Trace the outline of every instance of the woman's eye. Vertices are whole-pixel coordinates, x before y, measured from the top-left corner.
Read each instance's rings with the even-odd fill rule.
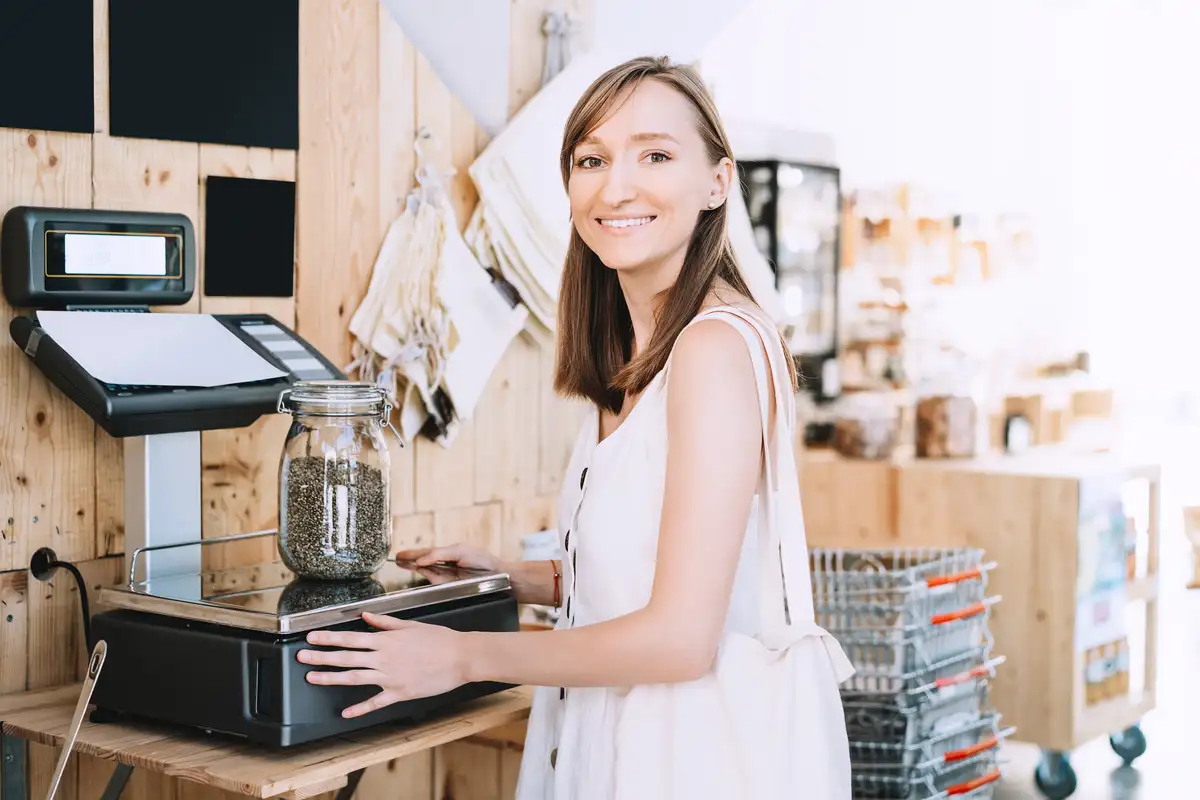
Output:
[[[655,152],[648,155],[652,163],[664,163],[670,159],[669,155],[665,153],[659,152]]]
[[[601,164],[600,158],[593,156],[586,156],[579,160],[578,165],[585,169],[589,169],[598,168]]]

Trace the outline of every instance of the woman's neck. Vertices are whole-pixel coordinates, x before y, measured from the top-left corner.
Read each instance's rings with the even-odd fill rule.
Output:
[[[662,298],[662,294],[674,284],[678,277],[682,264],[682,257],[679,264],[670,263],[645,267],[633,270],[624,270],[619,273],[618,278],[630,316],[633,329],[633,355],[637,354],[653,335],[655,324],[655,316]]]

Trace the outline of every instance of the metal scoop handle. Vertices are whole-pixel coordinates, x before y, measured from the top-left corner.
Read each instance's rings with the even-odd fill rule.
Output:
[[[101,640],[96,643],[91,655],[71,724],[66,734],[47,796],[47,800],[53,800],[56,794],[72,752],[80,728],[88,708],[96,681],[99,675],[105,659],[107,648],[105,641]]]

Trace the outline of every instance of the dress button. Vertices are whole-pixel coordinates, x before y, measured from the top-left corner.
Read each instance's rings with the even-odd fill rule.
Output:
[[[550,762],[552,769],[556,768],[556,764],[558,748],[553,748],[550,754]]]

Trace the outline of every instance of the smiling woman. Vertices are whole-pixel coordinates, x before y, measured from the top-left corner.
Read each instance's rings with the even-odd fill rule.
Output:
[[[740,274],[726,231],[725,200],[735,188],[733,156],[710,97],[694,71],[655,59],[636,59],[601,75],[580,100],[565,129],[560,159],[574,224],[560,292],[556,389],[593,403],[571,455],[558,510],[565,562],[504,564],[494,557],[459,545],[398,554],[404,559],[506,569],[512,576],[520,602],[560,603],[564,612],[551,632],[461,633],[439,626],[371,617],[376,634],[312,633],[312,644],[352,649],[302,651],[300,660],[347,670],[308,672],[311,682],[379,685],[381,693],[348,713],[365,713],[387,703],[446,692],[467,681],[497,681],[537,686],[516,795],[518,800],[731,797],[850,799],[849,749],[838,687],[853,671],[835,640],[814,622],[806,542],[793,452],[795,369],[776,327],[757,305]]]

